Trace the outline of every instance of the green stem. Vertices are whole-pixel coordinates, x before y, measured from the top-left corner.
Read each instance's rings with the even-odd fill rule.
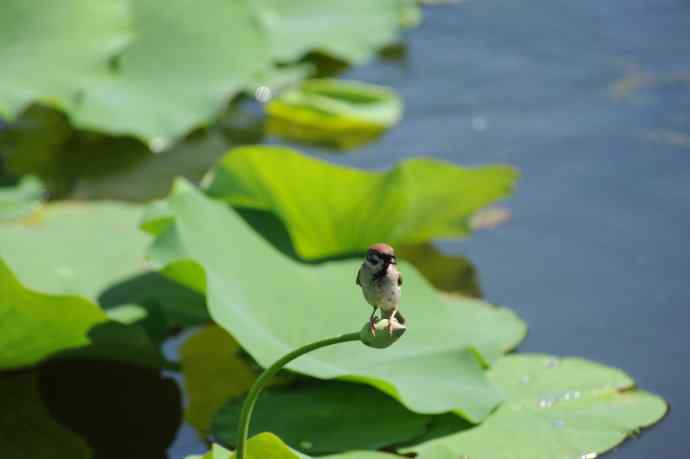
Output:
[[[256,402],[260,394],[273,376],[288,363],[302,355],[317,349],[335,344],[352,341],[361,341],[360,333],[356,332],[342,335],[338,337],[323,340],[310,344],[306,345],[287,354],[265,370],[257,379],[248,393],[243,404],[240,416],[237,445],[236,459],[246,459],[246,445],[249,428],[250,419]]]

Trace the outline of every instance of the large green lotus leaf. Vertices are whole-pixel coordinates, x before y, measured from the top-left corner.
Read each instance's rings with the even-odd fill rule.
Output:
[[[222,407],[225,402],[248,391],[258,376],[258,371],[241,355],[242,350],[236,340],[222,328],[212,325],[203,329],[186,340],[180,349],[180,357],[188,400],[185,416],[188,422],[204,437],[208,435],[213,415]],[[274,377],[270,385],[286,383],[290,378]]]
[[[89,344],[88,332],[93,326],[106,322],[108,318],[98,306],[86,300],[73,296],[44,295],[27,289],[20,284],[4,262],[0,259],[0,369],[13,368],[34,364],[56,352],[66,349],[85,346]]]
[[[293,448],[308,453],[318,454],[359,449],[375,449],[404,442],[420,436],[425,432],[431,417],[410,412],[392,398],[370,387],[337,381],[306,383],[295,388],[272,390],[262,395],[255,408],[249,434],[255,434],[266,431],[274,433]],[[237,398],[226,403],[216,415],[213,424],[214,437],[224,445],[235,447],[243,398]]]
[[[427,158],[407,159],[388,172],[365,171],[332,164],[312,158],[288,148],[265,146],[235,148],[224,157],[209,179],[208,193],[237,206],[269,210],[277,214],[285,223],[298,254],[309,259],[364,251],[372,243],[385,241],[395,246],[405,244],[423,242],[436,238],[463,237],[470,231],[468,222],[473,213],[510,193],[518,174],[513,168],[506,166],[488,166],[473,168],[462,168],[449,163]]]
[[[36,372],[9,372],[0,374],[0,439],[0,456],[4,459],[91,459],[91,453],[86,443],[77,435],[60,424],[53,418],[42,400],[38,388]]]
[[[558,359],[542,355],[517,354],[500,358],[489,372],[490,379],[506,394],[507,400],[480,426],[410,448],[407,452],[415,451],[420,459],[436,459],[466,456],[475,459],[516,459],[593,458],[618,444],[631,434],[658,421],[666,413],[667,405],[660,397],[633,389],[634,381],[622,371],[577,358]]]
[[[270,66],[270,50],[253,14],[248,0],[210,0],[201,7],[186,0],[173,0],[166,2],[164,8],[157,0],[137,0],[131,6],[135,38],[129,47],[118,57],[117,70],[109,80],[99,82],[88,90],[83,101],[72,115],[73,122],[80,127],[112,133],[127,133],[143,139],[155,150],[163,149],[195,127],[206,124],[213,118],[230,98],[253,81],[255,74]]]
[[[21,282],[45,293],[78,294],[94,300],[103,289],[114,282],[143,271],[145,267],[143,255],[150,238],[136,229],[141,213],[139,206],[113,202],[84,203],[80,202],[65,202],[46,206],[30,218],[14,222],[0,224],[0,255],[12,268]]]
[[[307,80],[297,87],[286,90],[268,104],[265,109],[269,116],[267,123],[267,133],[300,142],[331,145],[343,148],[356,146],[377,136],[383,131],[399,121],[402,111],[402,102],[396,94],[386,88],[361,82],[326,79]]]
[[[15,186],[9,187],[0,187],[0,221],[7,220],[11,220],[27,216],[40,207],[45,192],[45,188],[40,180],[33,176],[25,176]]]
[[[247,459],[311,459],[306,455],[293,450],[288,446],[278,437],[271,433],[262,433],[248,439],[247,444]],[[354,451],[335,455],[319,456],[323,459],[394,459],[400,457],[390,454],[365,451]],[[213,444],[212,449],[204,455],[188,455],[186,459],[232,459],[236,457],[233,452],[217,444]]]
[[[57,421],[82,437],[93,451],[93,457],[101,459],[148,458],[168,458],[166,451],[173,442],[182,421],[182,403],[180,390],[174,379],[161,373],[158,369],[144,368],[121,363],[77,359],[46,362],[38,368],[40,392],[46,406]],[[59,459],[73,459],[68,456],[60,456]],[[41,437],[35,437],[36,443],[41,441]]]
[[[264,368],[294,348],[328,337],[360,330],[370,311],[353,279],[360,263],[352,260],[336,261],[315,265],[301,264],[279,253],[257,234],[228,206],[208,198],[181,179],[176,184],[168,201],[168,208],[175,220],[174,226],[157,226],[164,231],[152,247],[151,254],[161,265],[189,257],[203,266],[209,309],[214,320],[229,331]],[[370,384],[394,396],[414,412],[435,413],[457,410],[473,421],[481,421],[501,399],[486,379],[475,348],[488,360],[513,347],[525,336],[524,323],[508,310],[490,306],[478,300],[458,299],[443,301],[428,283],[408,263],[400,263],[405,279],[402,308],[408,324],[408,333],[396,345],[384,350],[372,350],[359,343],[346,343],[316,351],[291,363],[289,369],[324,379],[340,377]],[[176,278],[186,270],[178,266]]]
[[[378,50],[397,41],[402,27],[401,19],[411,6],[404,0],[380,0],[373,2],[362,0],[352,0],[345,2],[334,0],[301,0],[290,2],[282,0],[256,0],[256,8],[260,21],[267,33],[273,59],[283,62],[296,61],[310,51],[318,51],[357,64],[363,63],[373,56]]]
[[[130,39],[129,0],[104,0],[95,2],[91,0],[3,0],[0,18],[0,58],[4,71],[0,73],[0,117],[13,118],[33,101],[37,100],[66,109],[72,108],[83,90],[95,79],[99,79],[108,73],[109,59],[124,46]]]
[[[142,207],[116,202],[62,202],[45,206],[27,219],[0,224],[0,255],[10,266],[22,283],[42,292],[60,294],[76,294],[95,300],[118,320],[122,319],[123,308],[135,306],[143,313],[141,324],[155,341],[163,340],[170,329],[205,323],[210,320],[203,296],[157,273],[147,271],[144,258],[145,248],[150,238],[137,229]],[[109,342],[118,337],[116,327],[112,325],[93,331],[102,339]]]
[[[164,365],[164,361],[141,328],[135,325],[129,326],[112,321],[98,306],[85,299],[75,296],[41,294],[23,287],[5,263],[0,258],[0,369],[11,369],[35,364],[49,357],[80,357],[126,361],[153,367]]]

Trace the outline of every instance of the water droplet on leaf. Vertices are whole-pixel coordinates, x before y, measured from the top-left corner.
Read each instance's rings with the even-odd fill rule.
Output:
[[[261,103],[265,103],[269,101],[270,100],[272,96],[272,92],[270,88],[266,86],[259,86],[255,91],[255,97],[257,101]]]

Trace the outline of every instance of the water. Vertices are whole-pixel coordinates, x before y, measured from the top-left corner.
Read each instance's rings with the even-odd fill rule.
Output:
[[[381,140],[352,155],[333,156],[315,148],[310,150],[323,158],[362,167],[381,168],[410,155],[428,154],[462,164],[509,163],[520,168],[524,176],[513,198],[507,202],[513,220],[494,231],[480,232],[467,241],[441,243],[443,250],[466,254],[476,263],[487,300],[513,308],[527,321],[531,331],[520,351],[583,356],[630,372],[640,387],[662,395],[675,409],[658,425],[608,455],[612,458],[640,459],[651,457],[685,459],[690,442],[688,434],[690,396],[683,385],[690,377],[688,362],[690,311],[690,141],[690,3],[685,0],[578,1],[544,0],[521,2],[484,0],[428,9],[421,27],[409,33],[406,61],[381,63],[350,71],[346,76],[395,87],[406,100],[405,119]]]

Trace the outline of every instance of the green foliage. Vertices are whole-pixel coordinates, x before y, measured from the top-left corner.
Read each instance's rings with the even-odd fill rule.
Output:
[[[290,449],[281,439],[271,433],[262,433],[249,439],[247,446],[248,459],[310,459],[310,457]],[[323,459],[393,459],[400,456],[385,453],[365,451],[354,451],[345,453],[325,456],[319,456]],[[187,456],[187,459],[232,459],[236,456],[230,451],[217,444],[213,444],[212,449],[204,455],[197,455]]]
[[[298,87],[287,89],[265,107],[268,114],[267,131],[271,134],[304,143],[324,144],[344,148],[350,148],[366,142],[380,134],[384,130],[398,122],[402,113],[402,101],[395,93],[383,87],[352,81],[323,79],[305,81]]]
[[[41,398],[38,388],[38,381],[37,374],[30,372],[20,373],[0,373],[0,430],[2,437],[0,444],[0,457],[10,459],[27,459],[31,458],[42,459],[91,459],[91,452],[87,445],[80,437],[54,420]]]
[[[10,187],[0,187],[0,221],[17,219],[29,215],[40,206],[45,192],[45,188],[40,180],[33,176],[24,176],[16,186]]]
[[[423,434],[431,416],[416,414],[407,410],[390,397],[366,386],[333,381],[299,385],[295,389],[270,391],[262,395],[257,403],[250,428],[250,434],[273,432],[293,448],[309,453],[319,454],[357,449],[376,449],[410,440]],[[216,415],[213,426],[214,437],[224,445],[235,446],[242,399],[235,399],[224,405]]]
[[[22,282],[38,290],[50,293],[77,294],[93,299],[108,286],[126,277],[144,271],[144,253],[150,238],[136,229],[141,213],[141,207],[129,204],[114,202],[63,202],[45,206],[28,219],[0,224],[0,255],[12,268]]]
[[[112,133],[131,134],[145,140],[155,150],[161,150],[183,134],[215,117],[229,98],[247,86],[256,74],[270,66],[269,51],[260,30],[256,27],[249,2],[242,0],[237,1],[213,0],[205,3],[203,7],[181,0],[169,0],[163,9],[157,0],[140,0],[131,3],[135,38],[130,45],[118,58],[117,72],[108,81],[101,81],[88,90],[83,102],[71,115],[77,126]]]
[[[296,347],[329,336],[339,335],[345,330],[358,330],[370,311],[353,282],[359,261],[348,260],[316,265],[301,264],[280,255],[253,231],[227,206],[209,199],[183,181],[178,181],[168,201],[169,210],[174,217],[174,226],[168,226],[155,242],[151,254],[161,264],[191,258],[204,268],[208,306],[214,320],[229,331],[262,366],[266,366]],[[321,350],[295,361],[289,369],[320,378],[343,377],[372,385],[397,398],[411,410],[430,413],[457,410],[474,421],[482,420],[501,399],[485,378],[477,353],[490,360],[516,345],[525,334],[524,324],[508,310],[492,307],[477,300],[459,299],[443,301],[409,264],[402,264],[401,268],[405,274],[405,300],[403,311],[408,321],[415,324],[414,330],[389,349],[374,352],[358,343],[344,344]],[[182,277],[187,269],[183,267],[170,274]]]
[[[109,60],[127,44],[131,36],[127,0],[105,0],[96,2],[89,0],[4,0],[2,7],[3,13],[0,17],[0,60],[5,70],[0,75],[0,117],[13,119],[32,102],[41,102],[69,111],[77,105],[77,101],[87,87],[108,77]]]
[[[249,364],[248,359],[235,339],[220,327],[213,325],[205,328],[188,338],[180,349],[180,356],[187,393],[189,400],[185,413],[185,418],[203,437],[209,433],[213,415],[222,407],[225,402],[242,394],[250,388],[258,374],[258,368]],[[292,378],[276,377],[271,381],[271,385],[285,384]]]
[[[417,453],[420,459],[436,459],[465,456],[475,459],[496,459],[500,458],[523,459],[551,459],[555,457],[586,457],[591,453],[599,454],[614,447],[635,432],[658,421],[666,412],[667,406],[661,398],[642,391],[634,390],[634,381],[622,371],[577,358],[557,359],[549,356],[524,354],[500,358],[489,372],[490,378],[508,398],[485,422],[476,428],[433,440],[408,449]]]
[[[286,2],[279,0],[257,0],[257,9],[259,18],[267,33],[273,57],[280,62],[290,62],[300,58],[310,51],[318,51],[349,62],[362,63],[371,58],[375,51],[396,41],[402,28],[401,19],[404,13],[409,13],[409,2],[398,0],[379,0],[373,3],[366,0],[351,0],[347,2],[336,0],[300,0],[292,2]]]
[[[434,238],[464,237],[470,232],[469,221],[473,213],[510,193],[519,173],[507,166],[487,166],[469,169],[436,160],[424,158],[405,160],[388,172],[363,171],[327,163],[307,156],[289,148],[262,146],[233,149],[213,171],[207,193],[214,197],[221,198],[235,206],[269,210],[281,218],[288,230],[297,253],[307,259],[362,252],[372,243],[386,241],[394,246],[428,241]]]
[[[109,318],[95,305],[78,297],[40,294],[27,289],[20,284],[6,265],[0,259],[0,369],[15,368],[34,364],[56,352],[66,349],[85,346],[90,343],[88,332],[93,326],[106,322]]]
[[[0,258],[0,369],[10,369],[37,364],[48,357],[83,357],[130,361],[141,365],[158,367],[164,365],[164,361],[143,330],[137,326],[129,326],[110,321],[108,316],[96,305],[80,297],[63,295],[50,295],[34,292],[22,286]]]
[[[308,74],[305,67],[275,66],[279,64],[293,64],[311,51],[320,51],[348,62],[362,63],[383,47],[397,41],[401,28],[400,17],[411,8],[405,0],[382,0],[373,5],[361,0],[346,2],[302,0],[293,2],[235,0],[231,2],[215,0],[201,6],[181,0],[171,0],[164,9],[154,0],[110,0],[99,2],[77,0],[40,2],[9,0],[0,24],[0,58],[12,71],[0,75],[0,117],[14,119],[32,103],[41,103],[64,110],[76,127],[113,134],[136,136],[156,151],[164,149],[197,127],[206,125],[215,118],[229,100],[244,90],[254,90],[260,80],[275,88],[302,79]],[[327,12],[333,20],[323,21],[318,16]]]

